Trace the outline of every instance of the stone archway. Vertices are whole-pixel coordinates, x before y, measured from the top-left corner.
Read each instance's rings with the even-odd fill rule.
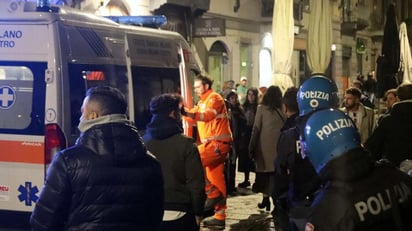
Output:
[[[220,93],[223,82],[233,78],[229,75],[228,65],[229,57],[227,46],[224,42],[220,41],[215,41],[208,52],[207,71],[210,77],[214,80],[213,89]]]

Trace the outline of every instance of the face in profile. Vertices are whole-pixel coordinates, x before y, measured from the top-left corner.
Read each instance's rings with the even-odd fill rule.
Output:
[[[203,85],[201,80],[195,80],[194,85],[194,91],[198,97],[199,97],[206,92],[207,89],[206,89],[205,85]]]

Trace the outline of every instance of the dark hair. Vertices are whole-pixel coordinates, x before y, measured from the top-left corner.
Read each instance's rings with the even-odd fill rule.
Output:
[[[228,91],[225,96],[225,99],[227,100],[231,99],[229,98],[233,96],[233,95],[237,96],[237,92],[234,90],[230,90],[232,91]]]
[[[209,85],[209,89],[212,89],[213,80],[210,78],[206,76],[204,76],[200,74],[196,76],[195,79],[196,80],[198,80],[202,82],[202,85],[208,84]]]
[[[279,87],[273,85],[269,87],[266,92],[263,96],[261,104],[269,107],[269,109],[273,111],[277,108],[281,108],[282,100],[282,93]]]
[[[180,96],[172,94],[161,94],[163,95],[156,96],[151,99],[150,106],[150,110],[152,114],[167,114],[167,115],[172,111],[180,110],[179,107],[179,103],[182,102],[182,98]]]
[[[345,93],[348,94],[350,94],[360,99],[362,94],[360,89],[359,89],[355,87],[351,87],[347,89],[346,89]]]
[[[297,99],[298,88],[294,87],[289,87],[284,94],[282,101],[285,106],[289,111],[294,112],[299,112],[298,104]]]
[[[400,84],[402,85],[398,86],[397,91],[398,97],[400,101],[405,100],[412,99],[412,84]]]
[[[247,110],[248,108],[252,108],[252,109],[255,114],[257,110],[257,106],[259,97],[259,90],[255,87],[249,87],[246,94],[246,99],[242,106],[244,110]],[[252,92],[255,97],[255,102],[253,103],[249,102],[248,96],[249,92]]]
[[[98,104],[100,111],[100,115],[119,114],[126,114],[127,107],[127,103],[125,98],[121,91],[116,88],[109,86],[97,86],[89,89],[86,94],[90,102],[94,102]]]

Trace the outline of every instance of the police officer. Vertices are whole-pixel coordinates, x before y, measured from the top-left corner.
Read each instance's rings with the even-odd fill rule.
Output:
[[[375,164],[370,158],[361,145],[360,136],[353,121],[341,111],[334,109],[325,109],[313,113],[307,120],[301,135],[302,155],[306,156],[311,162],[322,180],[323,187],[313,202],[305,231],[342,230],[412,230],[412,220],[410,215],[412,210],[412,178],[395,168],[384,164]]]
[[[298,91],[294,93],[294,97],[286,92],[284,96],[284,103],[286,110],[286,114],[291,111],[295,111],[293,104],[297,104],[298,110],[297,124],[293,123],[290,128],[283,130],[279,138],[277,149],[278,154],[275,160],[275,188],[273,197],[275,198],[275,221],[285,231],[298,228],[303,229],[306,221],[305,211],[308,211],[314,192],[318,190],[320,185],[320,180],[316,172],[308,159],[302,159],[300,154],[299,131],[299,124],[303,122],[305,118],[316,110],[333,107],[337,107],[338,103],[337,88],[331,80],[321,75],[314,75],[303,83],[300,87]],[[287,121],[293,122],[296,120],[289,121],[294,117],[290,116]],[[289,223],[289,217],[292,223],[292,228]]]

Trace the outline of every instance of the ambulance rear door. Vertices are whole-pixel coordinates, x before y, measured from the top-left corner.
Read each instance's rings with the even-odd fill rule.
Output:
[[[49,30],[47,25],[25,24],[21,21],[14,22],[0,19],[0,227],[10,222],[17,222],[17,217],[23,217],[27,222],[29,214],[33,209],[44,181],[45,173],[45,117],[46,91],[45,74],[48,67],[49,51]],[[51,109],[47,118],[55,120],[56,112]]]

